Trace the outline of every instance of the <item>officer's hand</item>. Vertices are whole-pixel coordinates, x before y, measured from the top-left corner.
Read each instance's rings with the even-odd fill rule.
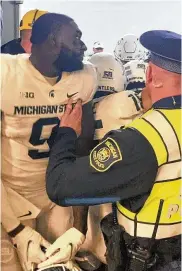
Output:
[[[74,108],[72,110],[72,100],[70,99],[66,107],[65,113],[64,114],[61,118],[60,127],[69,127],[73,129],[79,137],[80,133],[81,135],[81,130],[82,112],[82,103],[80,99],[77,102]]]

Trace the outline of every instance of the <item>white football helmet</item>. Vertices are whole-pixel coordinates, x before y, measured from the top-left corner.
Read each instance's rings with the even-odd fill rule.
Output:
[[[145,87],[146,77],[146,72],[148,64],[142,60],[134,60],[129,62],[124,65],[125,84],[125,90],[133,90],[135,89],[139,91],[143,88]]]
[[[125,35],[118,41],[114,51],[115,58],[120,62],[125,63],[129,61],[138,59],[142,59],[145,53],[145,48],[140,44],[139,39],[138,37],[132,34],[129,34]]]

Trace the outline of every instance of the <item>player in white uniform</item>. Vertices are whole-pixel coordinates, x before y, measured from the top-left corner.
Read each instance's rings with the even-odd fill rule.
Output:
[[[95,93],[96,85],[96,75],[95,70],[91,64],[83,65],[82,60],[86,46],[81,40],[81,32],[75,22],[67,16],[53,13],[47,13],[39,18],[34,25],[31,39],[32,45],[32,56],[26,55],[1,55],[2,75],[1,73],[2,104],[1,108],[2,112],[2,187],[3,191],[2,196],[2,248],[5,253],[9,248],[12,256],[5,255],[2,265],[2,271],[17,271],[21,269],[10,241],[17,247],[17,252],[24,270],[31,270],[31,262],[39,263],[45,259],[45,254],[41,251],[41,246],[47,248],[50,243],[72,226],[72,208],[63,208],[55,205],[48,198],[45,186],[45,175],[50,148],[50,144],[53,139],[53,127],[59,123],[58,115],[63,115],[68,99],[72,98],[72,105],[80,98],[86,108]],[[24,226],[26,222],[32,227]]]
[[[148,109],[151,107],[151,102],[146,88],[142,90],[143,87],[139,88],[128,91],[122,91],[109,95],[98,102],[95,107],[96,111],[95,114],[95,118],[99,125],[95,131],[95,140],[101,140],[108,131],[112,130],[119,129],[130,123],[133,119],[139,116],[143,113],[143,108]],[[87,238],[86,241],[82,247],[93,252],[101,262],[106,263],[105,255],[106,249],[102,233],[101,234],[100,223],[101,219],[113,210],[111,204],[104,204],[102,205],[89,207],[88,226]],[[133,63],[128,63],[132,68],[130,69],[131,73],[127,79],[127,83],[126,88],[130,83],[134,83],[133,78],[137,77],[137,82],[140,82],[142,87],[145,80],[145,73],[142,65],[137,66],[135,62]],[[58,238],[56,242],[47,250],[48,254],[50,255],[55,252],[62,246],[62,238],[68,233],[64,233],[62,237]],[[55,258],[61,260],[61,254],[59,258],[59,252],[58,252],[47,261],[39,265],[42,266],[46,266],[46,264],[54,263]],[[67,256],[70,257],[69,250]],[[69,246],[69,242],[67,242],[67,246]],[[141,100],[141,95],[142,97],[142,103]],[[74,245],[76,246],[76,242]]]
[[[96,54],[92,55],[89,61],[96,67],[98,79],[98,87],[94,97],[94,99],[97,99],[97,101],[101,98],[110,94],[118,92],[123,91],[124,87],[124,82],[123,69],[119,63],[117,62],[112,54],[104,52],[101,52]]]

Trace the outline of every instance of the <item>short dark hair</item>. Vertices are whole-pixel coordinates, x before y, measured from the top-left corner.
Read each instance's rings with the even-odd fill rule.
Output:
[[[40,44],[44,42],[47,39],[48,35],[54,31],[54,32],[59,29],[60,29],[61,26],[69,24],[73,19],[67,15],[54,13],[46,13],[38,18],[35,22],[32,28],[32,35],[30,40],[32,44]]]

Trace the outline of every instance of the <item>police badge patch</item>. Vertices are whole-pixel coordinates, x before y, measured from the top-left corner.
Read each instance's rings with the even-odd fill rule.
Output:
[[[122,157],[121,152],[118,145],[115,140],[109,137],[95,147],[92,151],[90,155],[90,165],[97,171],[104,172],[106,171],[115,163],[122,160]]]

